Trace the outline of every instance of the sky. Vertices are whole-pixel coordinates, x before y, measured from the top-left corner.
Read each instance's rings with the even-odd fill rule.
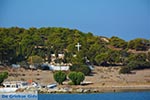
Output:
[[[15,26],[24,28],[37,27],[35,28],[46,27],[63,27],[73,29],[77,29],[83,32],[90,32],[98,36],[104,36],[108,37],[117,36],[123,39],[128,41],[129,40],[137,38],[141,38],[150,39],[150,0],[0,0],[0,27],[15,27]]]

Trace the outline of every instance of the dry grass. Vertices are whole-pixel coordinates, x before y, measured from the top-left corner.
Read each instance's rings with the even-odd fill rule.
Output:
[[[100,67],[96,66],[93,72],[93,75],[91,76],[86,76],[85,81],[90,81],[94,83],[88,86],[94,87],[102,86],[115,85],[127,85],[142,84],[146,84],[150,85],[150,69],[142,70],[137,70],[132,72],[135,74],[119,74],[119,71],[120,67]],[[7,69],[9,72],[9,77],[6,79],[11,81],[18,80],[22,80],[27,81],[32,80],[38,82],[43,85],[49,84],[52,83],[56,83],[53,78],[53,72],[49,71],[35,70],[26,70],[21,68],[19,69]],[[0,71],[2,71],[1,69]]]

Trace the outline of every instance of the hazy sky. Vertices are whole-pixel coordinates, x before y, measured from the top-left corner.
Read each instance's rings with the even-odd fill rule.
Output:
[[[111,37],[112,36],[117,36],[126,40],[128,40],[140,37],[143,38],[150,39],[150,0],[0,0],[0,27],[10,27],[15,26],[27,28],[32,27],[65,27],[73,29],[77,29],[83,32],[91,32],[95,35]]]

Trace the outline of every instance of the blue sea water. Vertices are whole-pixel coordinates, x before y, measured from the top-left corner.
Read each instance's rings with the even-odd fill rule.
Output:
[[[150,91],[146,91],[148,92],[126,92],[110,93],[106,93],[90,94],[39,94],[38,99],[39,100],[150,100]]]

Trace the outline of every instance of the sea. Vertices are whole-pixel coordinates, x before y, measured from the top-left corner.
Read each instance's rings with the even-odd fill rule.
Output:
[[[105,93],[85,94],[39,94],[38,96],[38,100],[150,100],[150,91],[144,91],[142,92],[119,92]]]

